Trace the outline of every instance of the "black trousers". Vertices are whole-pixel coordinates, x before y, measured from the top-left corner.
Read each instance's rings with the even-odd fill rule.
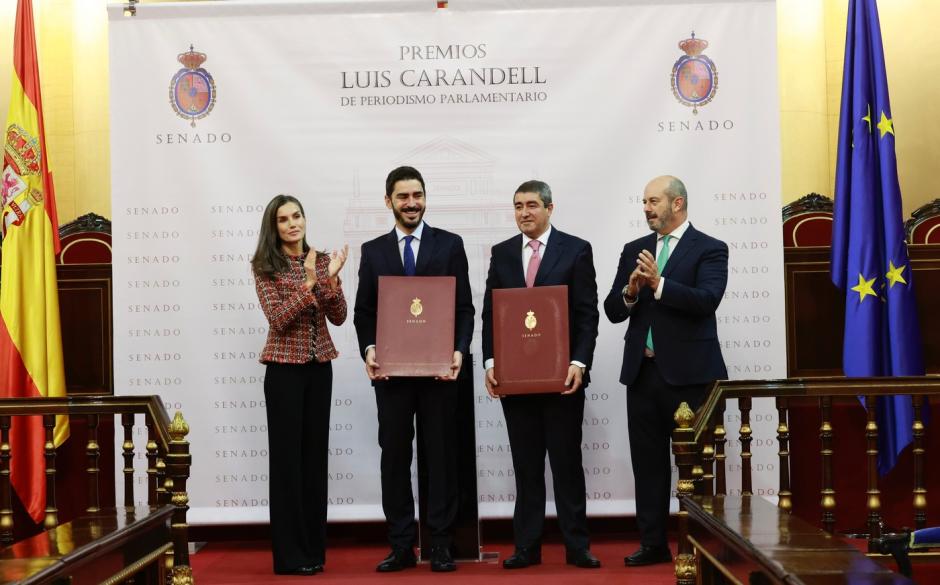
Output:
[[[514,539],[516,547],[540,547],[544,522],[546,499],[545,476],[545,459],[547,451],[552,471],[555,502],[559,524],[566,547],[572,550],[588,549],[590,544],[586,521],[586,498],[584,472],[582,465],[582,429],[585,395],[584,388],[570,395],[546,394],[508,396],[501,399],[509,437],[515,474],[516,496],[513,519]]]
[[[268,428],[269,458],[270,514],[274,571],[291,571],[303,565],[322,564],[325,560],[328,478],[328,448],[332,382],[332,363],[309,362],[305,365],[267,363],[264,385]]]
[[[636,379],[627,389],[627,413],[632,465],[636,490],[637,522],[641,537],[641,545],[652,547],[665,546],[667,542],[667,527],[671,492],[671,434],[675,424],[672,417],[683,400],[695,411],[702,402],[705,396],[706,384],[679,386],[670,385],[662,378],[654,358],[645,358]]]
[[[418,378],[403,378],[375,382],[375,390],[379,428],[378,438],[381,449],[381,481],[383,510],[387,520],[389,542],[393,547],[407,549],[415,545],[417,533],[415,518],[415,500],[412,488],[411,467],[413,456],[412,442],[415,436],[415,416],[420,424],[422,447],[427,465],[427,514],[426,523],[431,532],[432,546],[448,547],[452,544],[454,524],[458,508],[456,435],[457,383]]]

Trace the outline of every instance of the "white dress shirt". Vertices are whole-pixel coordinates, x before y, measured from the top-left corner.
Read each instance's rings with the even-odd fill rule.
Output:
[[[537,238],[531,238],[524,234],[522,234],[522,267],[524,279],[527,275],[526,272],[528,268],[528,264],[533,254],[533,251],[529,243],[534,240],[538,240],[540,244],[539,250],[540,262],[544,260],[549,236],[552,230],[551,224],[545,232]]]
[[[400,257],[404,264],[404,255],[405,237],[408,235],[415,236],[411,242],[411,246],[416,264],[418,256],[421,238],[423,233],[424,224],[423,219],[411,234],[407,234],[400,230],[400,229],[396,223],[395,230],[398,241],[398,245]]]

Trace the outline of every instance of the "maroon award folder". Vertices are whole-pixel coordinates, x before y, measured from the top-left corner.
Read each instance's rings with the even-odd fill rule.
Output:
[[[406,277],[380,276],[378,280],[378,296],[376,346],[376,361],[379,365],[378,375],[392,377],[429,377],[449,375],[454,353],[456,279],[452,276],[428,277],[410,276]]]
[[[546,286],[529,288],[497,289],[492,290],[494,358],[495,375],[498,382],[497,393],[503,394],[554,393],[568,390],[564,383],[567,376],[570,362],[569,348],[568,293],[567,286]]]

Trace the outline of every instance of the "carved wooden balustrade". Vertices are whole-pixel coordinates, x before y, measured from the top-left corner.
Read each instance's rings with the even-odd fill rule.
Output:
[[[914,461],[911,496],[914,510],[913,525],[917,528],[926,527],[927,493],[925,479],[925,430],[923,416],[930,397],[940,397],[940,376],[873,378],[799,378],[768,381],[719,381],[714,384],[703,405],[694,413],[684,402],[675,415],[677,427],[673,432],[673,451],[678,471],[677,492],[680,498],[678,553],[675,564],[677,581],[680,585],[695,583],[695,562],[692,547],[688,540],[688,518],[682,503],[683,497],[695,495],[710,496],[727,494],[726,447],[729,431],[725,427],[725,413],[728,400],[737,400],[741,426],[737,430],[741,448],[741,495],[750,496],[753,490],[751,457],[752,428],[750,419],[753,398],[774,398],[778,416],[776,434],[779,462],[778,507],[789,511],[792,507],[789,410],[792,402],[818,401],[821,474],[819,501],[822,525],[830,534],[835,528],[836,495],[833,483],[833,443],[835,432],[832,423],[833,401],[857,401],[863,396],[869,406],[865,426],[867,535],[870,541],[880,536],[882,521],[878,471],[877,466],[878,452],[877,397],[911,395],[913,404],[913,455]]]
[[[137,415],[141,415],[147,431],[147,442],[141,454],[146,460],[147,488],[146,502],[151,508],[173,506],[170,530],[172,537],[172,580],[174,585],[192,583],[192,574],[189,562],[187,511],[189,507],[186,484],[190,475],[191,459],[188,441],[184,440],[190,429],[179,411],[171,421],[163,404],[157,396],[101,396],[32,399],[12,398],[0,400],[0,544],[9,544],[13,539],[13,518],[10,464],[15,455],[11,449],[10,432],[13,419],[21,416],[40,415],[45,432],[46,509],[43,524],[46,529],[55,528],[59,523],[55,489],[56,453],[53,442],[56,415],[67,415],[73,420],[84,416],[88,428],[86,472],[87,506],[84,511],[90,515],[101,513],[100,481],[114,481],[113,470],[102,476],[98,464],[100,453],[97,431],[102,418],[120,416],[120,423],[123,428],[123,508],[130,511],[135,508],[134,479],[134,462],[135,458],[134,429]]]

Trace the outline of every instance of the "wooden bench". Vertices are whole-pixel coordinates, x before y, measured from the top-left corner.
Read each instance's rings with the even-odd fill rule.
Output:
[[[172,549],[170,523],[175,508],[172,504],[159,507],[140,506],[128,508],[106,509],[82,516],[0,550],[0,583],[45,584],[65,584],[76,585],[105,583],[110,584],[121,583],[132,577],[135,585],[162,585],[166,583],[165,554]]]
[[[686,496],[681,499],[688,514],[688,541],[695,552],[697,583],[706,584],[731,583],[739,584],[812,585],[862,584],[867,585],[898,585],[915,583],[868,558],[854,547],[837,537],[815,527],[760,497],[719,495],[715,496]]]

